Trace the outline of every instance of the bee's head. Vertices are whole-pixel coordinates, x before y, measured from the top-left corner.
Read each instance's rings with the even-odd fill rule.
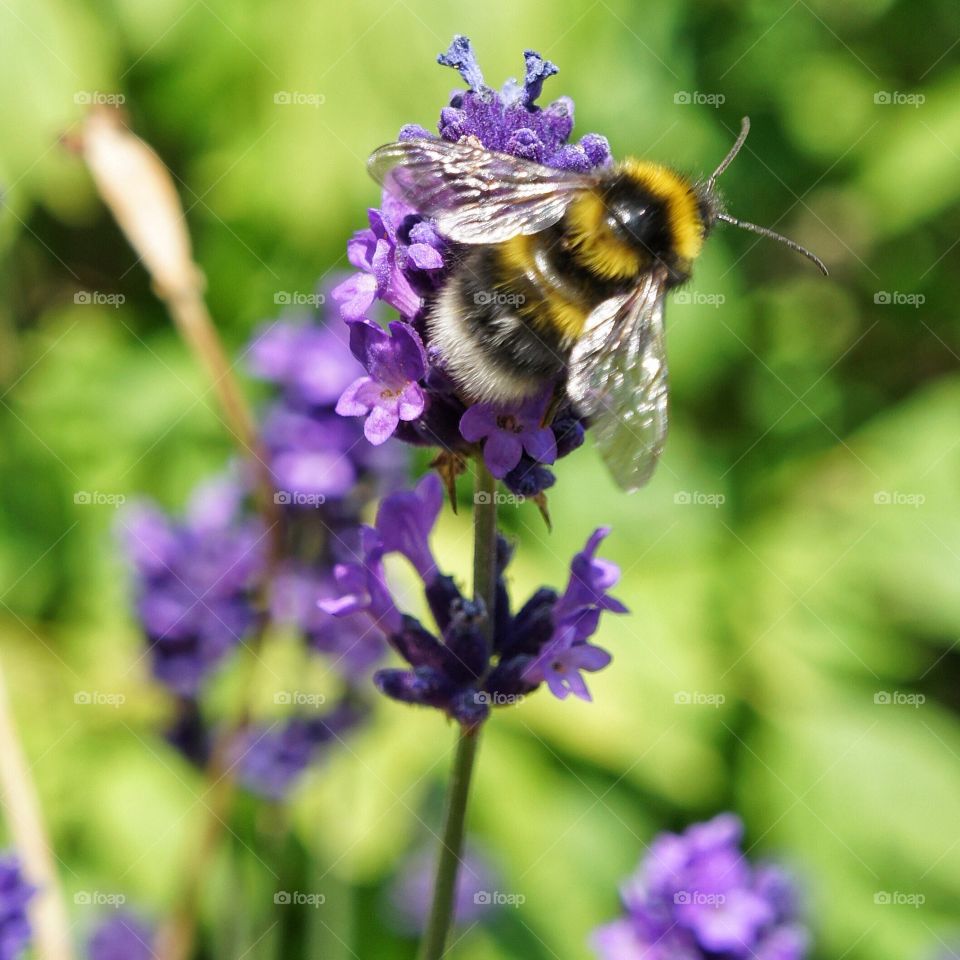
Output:
[[[602,192],[604,211],[602,228],[614,241],[633,252],[640,264],[647,265],[655,261],[666,267],[676,283],[688,276],[693,261],[700,252],[705,234],[705,226],[698,196],[692,181],[670,168],[658,164],[628,159],[621,163],[605,185]]]
[[[705,237],[717,221],[725,222],[780,242],[811,260],[825,276],[829,273],[824,263],[813,253],[794,241],[770,229],[738,219],[728,214],[724,208],[716,184],[717,179],[727,168],[742,148],[750,128],[749,117],[744,117],[741,122],[741,130],[734,144],[720,164],[707,180],[697,183],[695,189],[698,200],[698,207]]]

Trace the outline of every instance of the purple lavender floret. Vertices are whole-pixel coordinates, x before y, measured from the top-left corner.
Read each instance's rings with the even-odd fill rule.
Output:
[[[419,382],[426,376],[426,352],[420,337],[414,328],[403,322],[391,322],[388,334],[378,326],[362,319],[350,321],[350,350],[367,371],[367,375],[359,377],[342,393],[335,410],[343,417],[365,416],[364,433],[371,444],[380,445],[392,436],[400,422],[415,420],[423,413],[426,403],[424,391]]]
[[[621,918],[596,930],[591,943],[601,960],[701,960],[802,960],[807,954],[809,936],[798,919],[796,886],[779,866],[750,864],[741,850],[743,824],[734,814],[723,814],[708,822],[692,825],[682,834],[663,833],[656,838],[636,874],[625,883],[621,892],[625,913]]]
[[[568,408],[559,412],[549,428],[535,422],[529,411],[540,402],[542,416],[550,395],[518,405],[513,410],[472,404],[444,372],[443,358],[430,343],[425,319],[432,299],[451,275],[461,253],[436,230],[435,224],[386,191],[380,208],[368,211],[368,227],[355,234],[348,244],[348,258],[358,271],[332,291],[343,319],[352,326],[361,322],[370,327],[371,312],[379,301],[393,307],[425,343],[427,368],[415,381],[394,371],[376,373],[361,352],[354,351],[367,368],[369,378],[352,384],[343,394],[338,412],[346,416],[367,416],[366,438],[379,445],[392,435],[409,444],[438,446],[453,454],[464,455],[482,447],[487,464],[514,494],[535,498],[553,485],[555,477],[547,466],[583,444],[584,423]],[[437,61],[458,71],[468,89],[455,92],[441,114],[437,129],[442,140],[457,141],[467,136],[492,149],[557,168],[585,171],[610,164],[611,154],[605,137],[590,133],[572,144],[573,102],[564,96],[543,107],[538,104],[545,81],[558,72],[556,66],[533,51],[526,51],[523,81],[510,80],[498,91],[486,85],[468,38],[457,36]],[[419,124],[407,124],[400,130],[400,140],[435,137]]]
[[[88,960],[154,960],[155,955],[153,947],[154,932],[146,922],[128,911],[123,911],[101,922],[94,930],[88,940],[87,953]]]
[[[251,791],[269,799],[278,800],[284,798],[309,766],[317,760],[325,748],[339,741],[362,722],[366,712],[352,701],[345,700],[321,716],[296,716],[269,727],[256,727],[246,731],[235,748],[242,782]]]
[[[155,677],[179,696],[194,697],[208,677],[253,628],[257,617],[252,593],[264,566],[265,540],[260,522],[238,512],[236,504],[241,500],[232,482],[216,482],[217,495],[201,487],[182,521],[172,520],[154,505],[144,503],[126,510],[121,521],[121,535],[136,571],[137,612],[146,635]]]
[[[464,597],[453,579],[439,570],[428,541],[440,511],[443,490],[435,475],[426,475],[412,492],[393,494],[382,502],[376,529],[364,528],[364,561],[337,570],[341,596],[321,602],[323,610],[338,616],[366,615],[385,631],[388,642],[409,666],[379,669],[373,680],[382,693],[398,701],[440,709],[469,728],[486,720],[492,706],[511,704],[543,683],[561,700],[572,693],[585,701],[591,698],[581,673],[601,670],[611,659],[608,652],[589,643],[603,611],[622,613],[627,609],[608,592],[620,576],[616,566],[595,555],[608,530],[599,528],[572,561],[569,584],[562,595],[543,587],[514,615],[503,575],[512,551],[503,541],[498,552],[497,608],[494,612],[492,646],[487,646],[486,623],[488,613],[481,604]],[[385,553],[404,554],[421,576],[437,633],[397,608],[384,576],[382,560]]]
[[[0,960],[18,960],[31,940],[31,929],[26,907],[37,889],[26,881],[18,858],[10,853],[0,854]]]
[[[460,425],[461,435],[469,442],[482,442],[483,456],[487,467],[494,476],[501,479],[518,467],[524,454],[531,460],[540,464],[553,464],[557,456],[557,442],[553,430],[543,426],[543,419],[551,396],[547,394],[527,401],[512,409],[505,409],[496,405],[485,403],[474,404],[463,415]]]

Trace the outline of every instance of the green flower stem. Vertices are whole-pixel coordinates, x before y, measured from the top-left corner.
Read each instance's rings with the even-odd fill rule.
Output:
[[[454,918],[455,895],[463,848],[469,790],[478,747],[480,726],[460,729],[445,808],[442,842],[430,914],[419,952],[419,960],[438,960],[445,956],[446,944]],[[496,596],[496,481],[481,461],[476,468],[474,507],[474,597],[483,602],[487,611],[486,630],[488,643],[492,644],[493,615]]]

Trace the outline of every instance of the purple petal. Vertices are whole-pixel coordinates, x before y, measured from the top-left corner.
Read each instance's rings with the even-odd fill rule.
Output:
[[[379,386],[367,375],[359,378],[347,387],[336,404],[335,411],[339,416],[359,416],[367,414],[376,403],[381,391]]]
[[[438,269],[442,268],[444,264],[443,258],[437,250],[425,243],[413,243],[407,249],[407,253],[410,260],[417,268],[425,270]]]
[[[394,347],[400,371],[407,380],[416,381],[424,377],[426,373],[427,363],[427,355],[422,341],[416,330],[408,324],[398,321],[390,322],[389,328],[395,343]]]
[[[339,305],[342,318],[348,321],[362,319],[373,303],[377,292],[377,285],[376,280],[370,273],[357,273],[335,287],[331,292],[331,296]]]
[[[408,383],[398,397],[397,406],[399,418],[404,421],[416,420],[423,413],[425,406],[425,396],[421,387],[416,383]]]
[[[502,432],[494,432],[486,439],[483,449],[484,461],[490,471],[496,478],[501,479],[519,463],[522,455],[523,446],[519,438],[515,435]]]
[[[611,654],[604,649],[588,644],[584,644],[573,647],[567,660],[571,665],[575,665],[578,669],[595,672],[607,666],[612,660]]]
[[[372,269],[372,256],[377,242],[372,230],[366,229],[356,232],[348,242],[347,247],[347,254],[349,262],[359,270],[369,273]]]
[[[375,446],[382,444],[392,436],[398,425],[400,419],[395,406],[389,407],[378,405],[372,409],[364,424],[364,434],[367,440]]]
[[[525,432],[523,439],[523,446],[529,456],[540,463],[551,464],[555,462],[557,454],[556,439],[552,430],[547,427]]]
[[[364,367],[371,374],[372,368],[378,351],[383,349],[389,344],[389,337],[381,327],[361,317],[348,320],[350,350],[354,356]]]
[[[495,410],[488,404],[475,404],[468,408],[461,418],[459,426],[461,435],[469,442],[478,442],[497,429]]]

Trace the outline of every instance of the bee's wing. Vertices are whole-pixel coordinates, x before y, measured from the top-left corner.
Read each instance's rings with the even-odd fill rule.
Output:
[[[499,243],[517,235],[537,233],[558,222],[575,195],[595,184],[595,177],[554,169],[506,154],[491,151],[468,141],[453,143],[442,140],[417,139],[386,144],[374,152],[367,163],[370,174],[390,192],[422,214],[435,219],[440,233],[456,242],[471,244]]]
[[[664,343],[663,326],[666,275],[661,271],[651,271],[634,291],[603,301],[589,316],[584,333],[572,351],[566,392],[579,412],[594,419],[591,430],[603,458],[619,486],[632,492],[648,481],[663,450],[667,431],[667,368]]]

